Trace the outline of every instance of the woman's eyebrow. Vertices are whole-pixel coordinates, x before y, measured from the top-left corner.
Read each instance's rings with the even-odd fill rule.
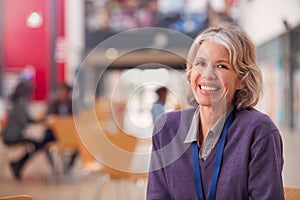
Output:
[[[220,59],[215,62],[219,63],[223,63],[222,62],[228,63],[230,62],[226,59]]]
[[[201,56],[197,56],[196,55],[195,60],[207,60],[207,59]]]

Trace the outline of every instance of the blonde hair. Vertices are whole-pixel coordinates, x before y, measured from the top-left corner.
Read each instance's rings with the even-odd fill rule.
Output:
[[[189,52],[186,63],[187,67],[187,78],[190,83],[190,77],[191,71],[196,54],[203,41],[209,40],[217,43],[223,46],[228,50],[230,58],[230,63],[233,67],[237,75],[243,86],[242,89],[237,90],[233,103],[238,110],[245,109],[250,107],[254,107],[258,102],[262,89],[262,74],[256,62],[256,51],[255,47],[253,43],[247,34],[242,28],[235,25],[229,24],[214,27],[210,27],[206,29],[197,36],[192,45]]]

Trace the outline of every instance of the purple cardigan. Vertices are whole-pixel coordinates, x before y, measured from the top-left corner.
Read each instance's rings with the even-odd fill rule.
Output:
[[[246,109],[248,110],[235,111],[235,118],[229,129],[223,154],[223,160],[217,187],[216,196],[216,200],[244,200],[248,199],[263,200],[279,200],[284,199],[282,177],[283,160],[282,149],[282,142],[280,134],[277,128],[268,116],[254,109]],[[189,129],[195,111],[195,107],[189,109],[167,113],[158,118],[155,125],[153,139],[153,147],[147,193],[147,200],[166,200],[170,199],[179,200],[192,200],[197,199],[195,186],[193,177],[191,144],[184,144],[183,142]],[[215,146],[206,160],[200,159],[201,172],[204,194],[204,198],[207,199],[210,184],[217,144]]]

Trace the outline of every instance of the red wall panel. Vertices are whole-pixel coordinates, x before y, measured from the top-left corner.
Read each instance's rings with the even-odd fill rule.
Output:
[[[35,80],[35,100],[46,100],[50,87],[51,73],[50,66],[51,68],[50,35],[50,17],[51,15],[49,5],[51,0],[3,0],[3,64],[4,70],[8,69],[24,67],[27,65],[31,65],[36,69]],[[26,25],[26,21],[29,15],[34,11],[39,12],[43,18],[43,24],[37,28],[31,28]],[[64,0],[58,0],[56,4],[62,8],[56,17],[57,28],[58,35],[64,36],[63,4]],[[62,64],[57,70],[58,80],[63,81],[64,77],[63,70],[64,65]]]
[[[58,38],[61,38],[64,43],[65,39],[65,37],[64,39],[65,33],[65,25],[64,4],[64,0],[57,0],[57,22],[56,20],[57,26],[57,32]],[[65,63],[64,59],[66,58],[62,58],[58,60],[57,61],[57,78],[58,82],[64,82],[65,78]],[[59,51],[59,46],[56,46],[56,50]],[[66,52],[62,53],[65,54],[65,53]],[[62,45],[64,46],[64,44]],[[66,47],[62,47],[64,48]],[[65,52],[65,49],[64,50]]]

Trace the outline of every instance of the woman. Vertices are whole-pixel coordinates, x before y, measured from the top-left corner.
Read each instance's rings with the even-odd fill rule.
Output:
[[[18,161],[10,163],[14,175],[17,179],[21,179],[21,172],[25,164],[34,153],[38,150],[42,149],[43,145],[40,143],[31,139],[25,137],[24,133],[28,124],[37,122],[30,117],[28,112],[28,108],[29,104],[28,102],[33,90],[33,87],[29,81],[22,80],[17,86],[11,97],[12,107],[9,116],[8,122],[6,126],[3,131],[3,140],[6,145],[13,145],[23,143],[31,144],[33,148],[32,148],[21,157]]]
[[[239,199],[284,199],[282,177],[283,160],[282,153],[282,141],[279,131],[269,117],[253,108],[257,104],[261,92],[262,82],[261,72],[256,63],[256,53],[254,45],[246,33],[239,27],[232,25],[207,28],[196,38],[190,50],[187,62],[187,76],[194,97],[198,105],[197,107],[175,112],[168,113],[163,116],[167,120],[157,120],[154,130],[153,139],[153,148],[147,194],[147,199],[210,199],[224,200]]]

